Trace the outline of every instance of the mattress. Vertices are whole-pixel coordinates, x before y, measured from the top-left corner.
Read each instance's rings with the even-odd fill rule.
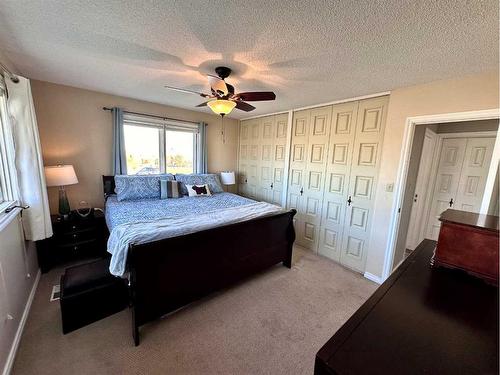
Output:
[[[116,227],[123,224],[127,224],[145,221],[151,221],[161,219],[167,217],[180,217],[195,214],[200,214],[205,212],[251,204],[256,201],[230,193],[218,193],[210,196],[198,197],[185,197],[174,199],[149,199],[125,201],[118,201],[116,196],[111,196],[107,199],[105,209],[105,217],[108,228],[110,232]]]

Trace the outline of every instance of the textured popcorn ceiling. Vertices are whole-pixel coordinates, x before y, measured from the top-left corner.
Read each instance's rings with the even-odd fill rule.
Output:
[[[259,102],[251,115],[262,114],[378,92],[400,87],[490,70],[498,68],[498,0],[324,1],[317,0],[305,1],[238,1],[86,0],[43,1],[0,0],[0,48],[21,73],[29,77],[154,102],[193,109],[203,99],[197,96],[168,91],[163,88],[164,84],[198,90],[208,91],[204,74],[211,73],[216,66],[228,65],[235,73],[227,79],[238,91],[273,90],[277,95],[276,102]],[[231,116],[239,118],[249,115],[235,110]]]

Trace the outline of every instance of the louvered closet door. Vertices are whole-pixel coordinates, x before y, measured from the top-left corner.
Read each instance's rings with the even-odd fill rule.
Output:
[[[250,126],[249,121],[242,121],[240,128],[240,136],[239,155],[238,178],[238,191],[240,195],[244,196],[248,196],[248,169],[249,157],[250,141],[249,130]]]
[[[249,197],[254,199],[258,199],[258,188],[260,181],[259,174],[261,159],[261,149],[260,145],[261,139],[261,129],[262,123],[261,119],[256,119],[251,121],[250,126],[250,130],[249,159],[248,168],[247,172],[248,176],[247,192]]]
[[[287,138],[288,118],[288,114],[275,115],[275,134],[273,148],[272,185],[272,203],[279,205],[284,205],[283,200],[284,179],[285,167],[286,143]]]
[[[304,238],[304,213],[303,196],[307,163],[307,153],[309,134],[309,127],[311,111],[309,110],[300,111],[294,112],[292,123],[292,134],[290,156],[290,163],[288,183],[287,202],[287,208],[292,209],[296,209],[297,213],[294,218],[296,237],[296,241],[299,245],[306,246],[309,244]]]
[[[257,187],[257,198],[262,201],[272,202],[273,194],[272,188],[273,186],[273,148],[276,129],[275,128],[275,117],[273,116],[261,118],[262,129],[260,143],[261,150],[260,155],[261,158],[259,168],[259,183]]]
[[[426,234],[426,238],[437,240],[440,228],[440,223],[439,218],[442,212],[451,207],[452,203],[456,196],[460,179],[461,171],[465,154],[467,142],[467,138],[445,138],[442,142],[437,174],[436,176],[433,195],[431,202],[431,211],[429,216]]]
[[[455,209],[472,212],[479,213],[481,205],[494,147],[495,138],[468,138],[466,148],[465,155],[458,187],[457,195],[453,207]]]
[[[344,225],[344,231],[340,261],[344,265],[357,271],[364,272],[372,219],[376,185],[381,156],[384,130],[387,112],[387,97],[359,101],[356,130],[349,183],[348,201],[351,198],[346,210]]]
[[[325,178],[325,172],[330,131],[330,123],[332,107],[328,106],[311,110],[308,144],[306,158],[306,168],[304,177],[303,194],[303,241],[308,249],[317,251],[319,241],[319,237]]]
[[[320,231],[320,242],[318,252],[336,261],[340,261],[340,255],[342,243],[343,229],[347,205],[349,181],[356,128],[358,106],[358,102],[353,102],[333,106],[328,156],[326,172],[326,181],[324,191],[322,215]]]

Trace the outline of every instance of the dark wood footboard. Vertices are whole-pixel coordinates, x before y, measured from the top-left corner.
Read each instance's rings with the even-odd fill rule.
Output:
[[[133,324],[133,334],[135,345],[139,345],[139,326],[149,322],[218,290],[281,262],[287,267],[291,268],[292,248],[295,237],[293,218],[297,211],[293,210],[283,213],[185,235],[139,245],[130,245],[128,259],[132,297]]]

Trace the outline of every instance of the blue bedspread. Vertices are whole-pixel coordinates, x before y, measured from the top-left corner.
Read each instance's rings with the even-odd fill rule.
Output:
[[[142,221],[147,221],[160,219],[165,217],[180,216],[202,213],[215,210],[251,204],[256,201],[230,193],[219,193],[206,197],[185,197],[174,199],[146,199],[134,201],[117,201],[116,196],[109,197],[106,202],[105,218],[110,232],[118,225]]]

